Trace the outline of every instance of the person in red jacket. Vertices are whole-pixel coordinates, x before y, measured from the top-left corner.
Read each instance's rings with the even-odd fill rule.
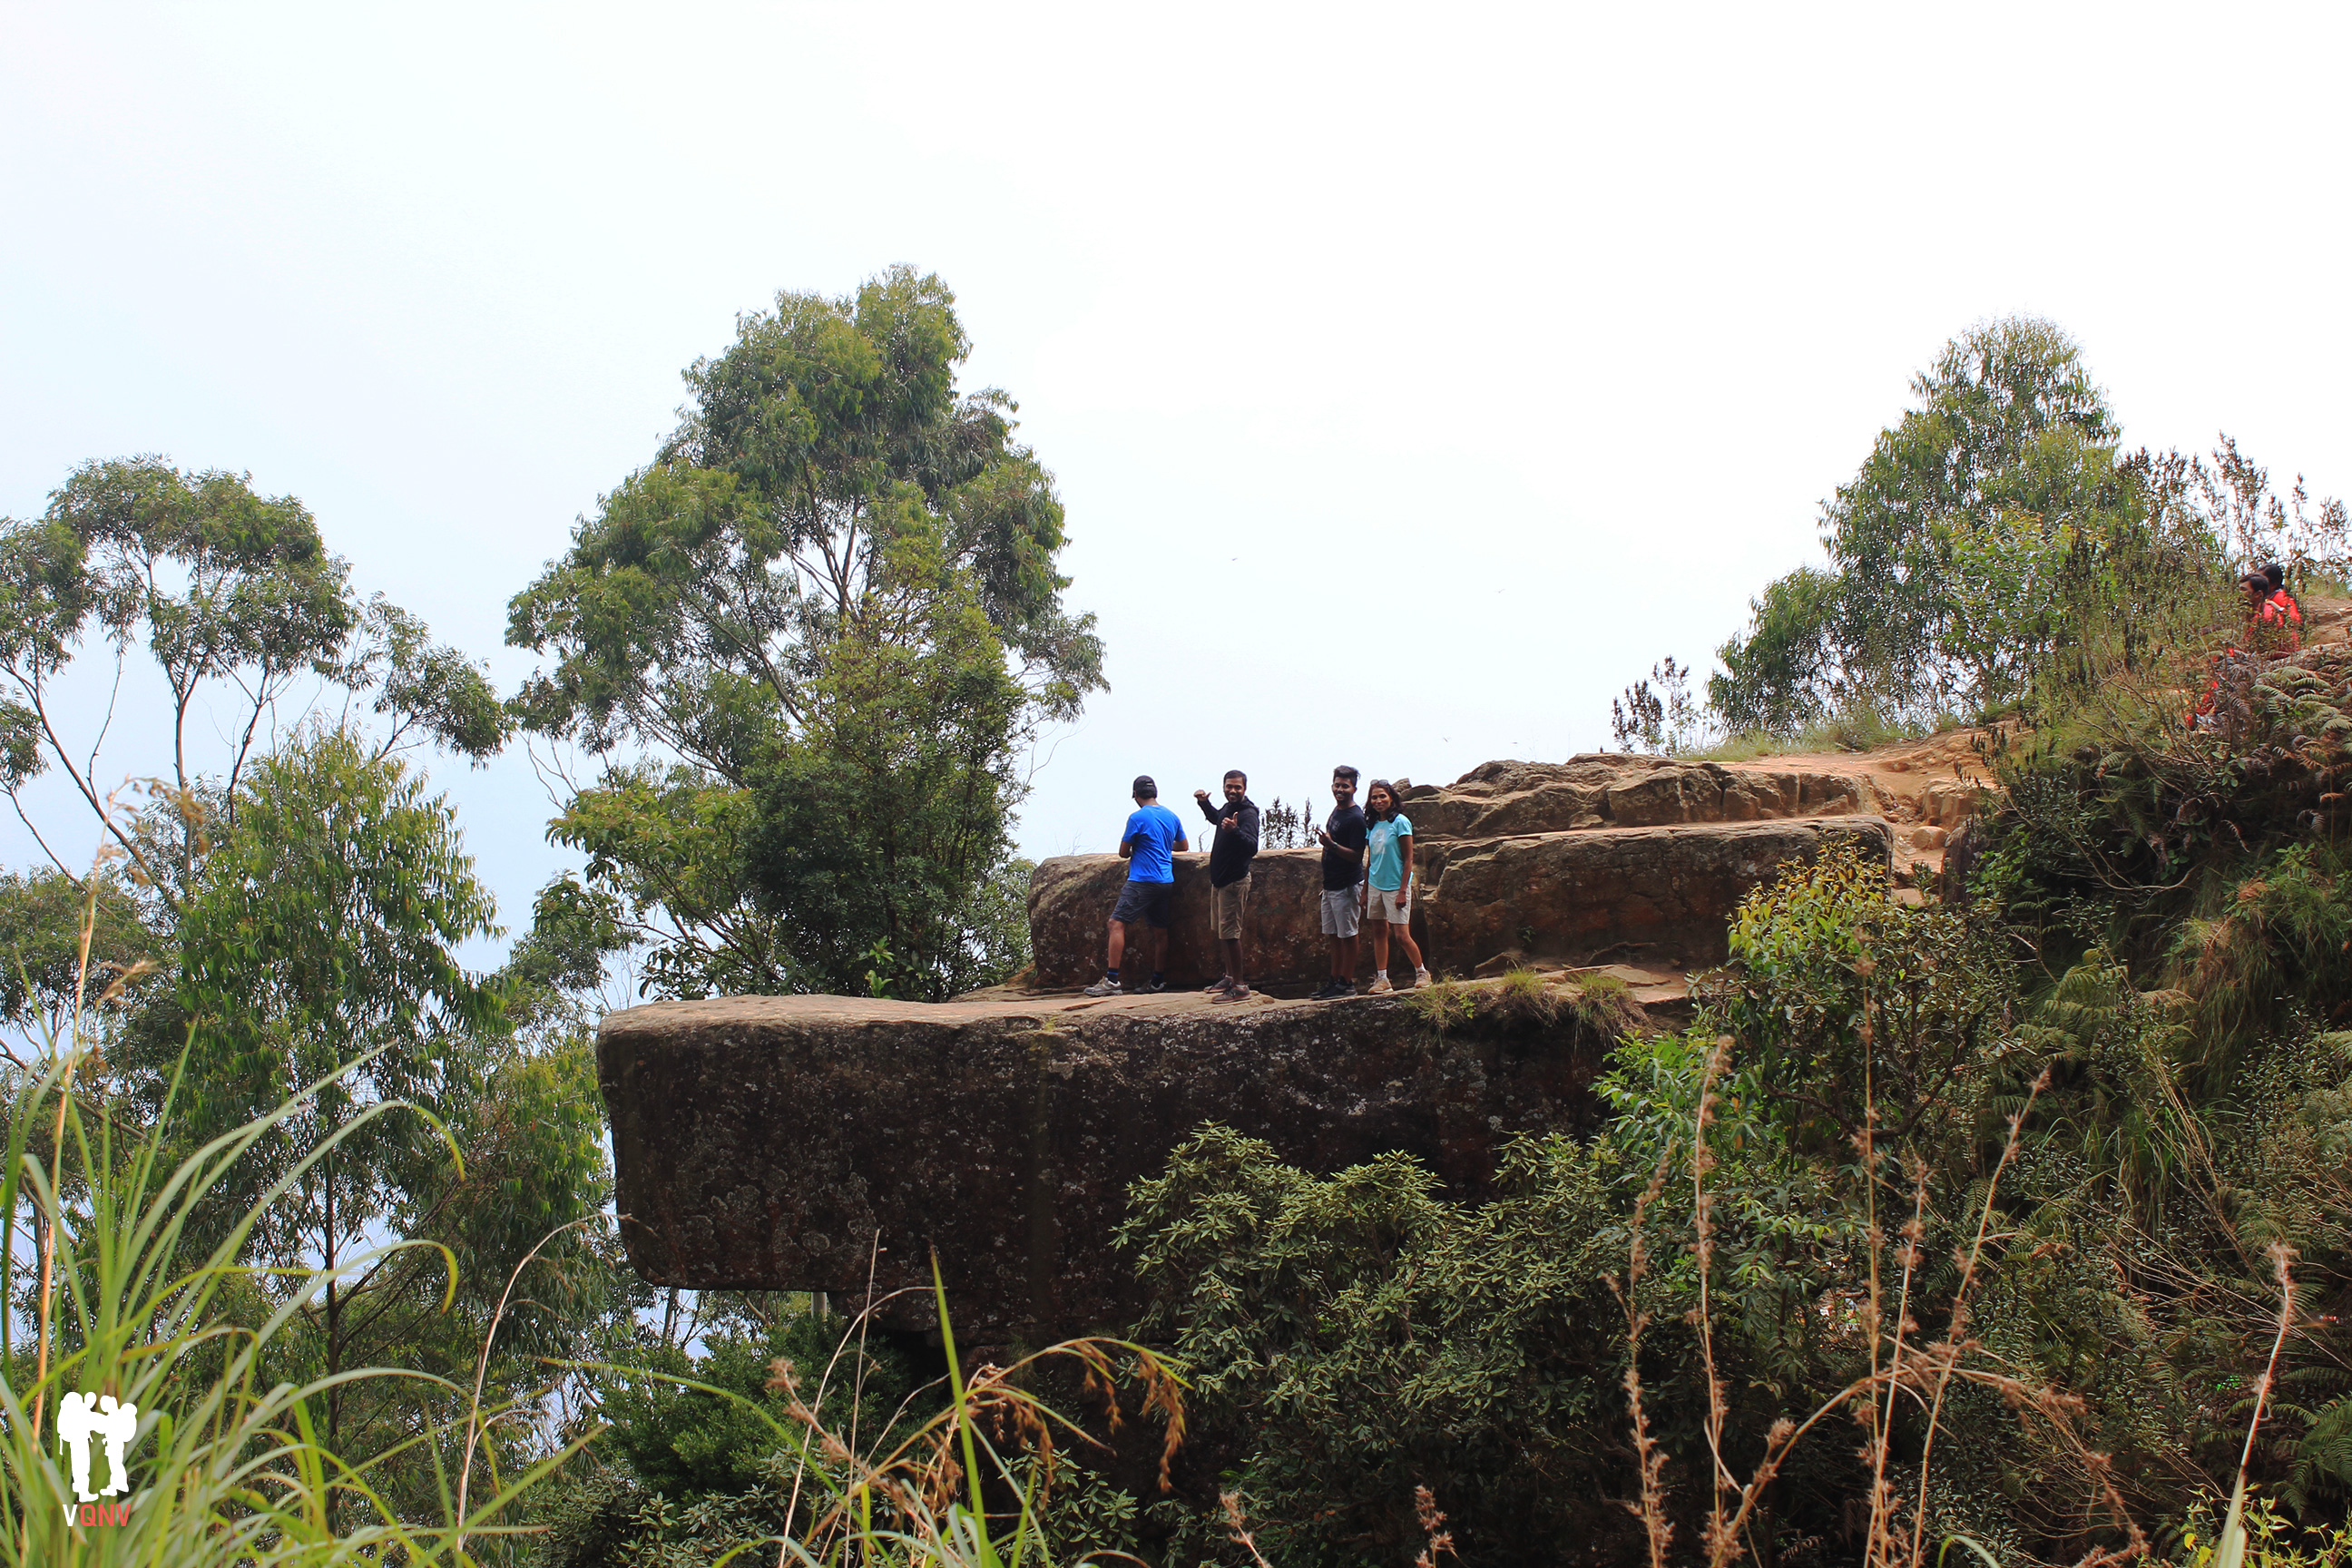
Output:
[[[2243,574],[2238,582],[2245,600],[2248,622],[2243,648],[2232,646],[2214,658],[2214,673],[2209,688],[2188,715],[2190,727],[2215,712],[2225,661],[2252,655],[2259,659],[2277,659],[2299,652],[2302,618],[2298,604],[2284,587],[2284,573],[2282,566],[2273,562]]]
[[[2257,647],[2273,657],[2299,651],[2302,620],[2299,606],[2284,587],[2284,571],[2280,564],[2273,562],[2247,578],[2252,618],[2252,637]]]

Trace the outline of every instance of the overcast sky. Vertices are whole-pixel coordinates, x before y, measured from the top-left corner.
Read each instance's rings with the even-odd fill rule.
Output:
[[[141,452],[240,471],[310,506],[362,592],[384,591],[515,683],[530,660],[502,646],[506,603],[674,423],[682,369],[783,288],[840,293],[896,261],[943,276],[975,345],[965,384],[1004,386],[1067,504],[1073,601],[1101,617],[1112,688],[1043,751],[1021,837],[1034,855],[1111,846],[1139,770],[1178,795],[1244,765],[1261,802],[1318,786],[1333,763],[1439,781],[1492,757],[1556,758],[1606,742],[1610,696],[1664,654],[1706,664],[1764,581],[1817,555],[1817,504],[1853,470],[1943,341],[1981,318],[2032,311],[2074,334],[2135,445],[2209,447],[2219,430],[2323,494],[2349,490],[2344,7],[1213,6],[25,5],[0,12],[0,515],[32,516],[77,461]],[[482,772],[436,767],[512,924],[566,856],[543,843],[550,800],[520,749]],[[126,773],[161,765],[134,734],[106,753]],[[0,859],[31,856],[11,822]]]

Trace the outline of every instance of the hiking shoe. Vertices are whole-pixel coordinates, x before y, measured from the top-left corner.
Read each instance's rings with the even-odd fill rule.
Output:
[[[1118,980],[1106,977],[1094,984],[1083,989],[1082,994],[1090,997],[1103,997],[1121,994],[1121,985]]]
[[[1248,1000],[1253,994],[1245,983],[1237,983],[1233,985],[1221,989],[1210,997],[1212,1004],[1235,1003]]]
[[[1431,974],[1426,967],[1421,967],[1416,969],[1413,985],[1414,990],[1429,986],[1433,983]]]
[[[1376,976],[1367,988],[1365,994],[1373,995],[1390,994],[1394,988],[1387,973],[1383,973]]]
[[[1353,983],[1334,979],[1328,982],[1309,999],[1316,1000],[1328,1000],[1355,995]]]

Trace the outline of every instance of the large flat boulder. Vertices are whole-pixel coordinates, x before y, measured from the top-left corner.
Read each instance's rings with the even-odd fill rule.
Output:
[[[1589,964],[1612,957],[1688,965],[1719,963],[1725,954],[1725,927],[1741,898],[1790,859],[1812,856],[1827,837],[1850,839],[1885,864],[1892,851],[1892,829],[1879,817],[1835,816],[1637,828],[1596,828],[1464,842],[1439,837],[1415,824],[1423,895],[1412,930],[1433,970],[1465,975],[1511,952]],[[1125,879],[1127,863],[1114,855],[1057,857],[1040,863],[1029,895],[1034,984],[1046,990],[1085,984],[1101,973],[1107,921]],[[1319,921],[1319,850],[1263,852],[1256,859],[1245,939],[1252,982],[1283,986],[1308,985],[1328,976],[1328,956]],[[1195,986],[1215,978],[1221,969],[1211,930],[1205,855],[1178,855],[1174,904],[1164,969],[1172,985]],[[1370,974],[1368,942],[1360,954],[1360,975]]]
[[[1790,862],[1813,858],[1829,842],[1848,842],[1882,866],[1892,857],[1893,830],[1882,818],[1849,816],[1558,833],[1444,845],[1433,851],[1440,871],[1419,915],[1427,931],[1426,948],[1465,973],[1505,953],[1582,965],[1621,961],[1687,969],[1721,963],[1727,955],[1727,926],[1741,900]]]
[[[1158,1173],[1173,1144],[1210,1120],[1268,1141],[1286,1161],[1329,1173],[1392,1149],[1419,1156],[1461,1197],[1483,1193],[1505,1142],[1517,1133],[1589,1130],[1601,1113],[1589,1087],[1609,1045],[1639,1010],[1581,1014],[1571,1005],[1548,1024],[1492,1013],[1439,1036],[1406,996],[1221,1005],[1173,995],[1090,1003],[1069,997],[934,1005],[829,997],[754,997],[645,1005],[607,1015],[599,1030],[599,1077],[611,1120],[623,1235],[633,1267],[657,1286],[828,1290],[855,1309],[872,1287],[887,1324],[930,1328],[929,1258],[936,1247],[959,1335],[987,1345],[1128,1328],[1138,1306],[1129,1267],[1110,1243],[1132,1181]]]
[[[1559,763],[1496,761],[1484,763],[1447,786],[1414,785],[1402,791],[1401,805],[1421,835],[1452,837],[1489,837],[1599,828],[1718,823],[1879,813],[1885,805],[1870,779],[1844,773],[1774,766],[1769,762],[1734,764],[1619,753],[1583,753]]]

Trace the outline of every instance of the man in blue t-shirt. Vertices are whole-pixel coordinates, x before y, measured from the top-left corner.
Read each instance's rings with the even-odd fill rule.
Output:
[[[1108,964],[1104,979],[1084,990],[1087,996],[1108,996],[1121,994],[1120,970],[1129,926],[1139,922],[1139,943],[1149,951],[1151,967],[1150,981],[1130,988],[1139,991],[1163,992],[1167,985],[1160,968],[1172,902],[1174,882],[1172,853],[1189,848],[1181,822],[1173,812],[1158,804],[1155,780],[1141,774],[1133,781],[1132,791],[1136,807],[1128,819],[1119,846],[1119,854],[1130,862],[1128,879],[1108,924]]]

